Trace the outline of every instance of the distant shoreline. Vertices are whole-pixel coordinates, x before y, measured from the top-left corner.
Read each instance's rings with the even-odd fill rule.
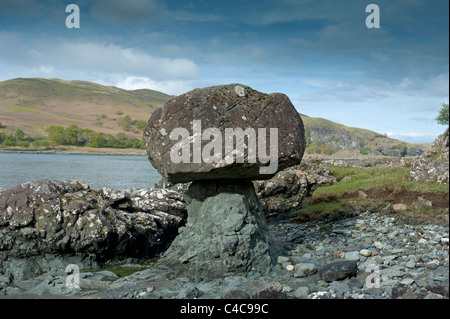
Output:
[[[87,155],[110,156],[146,156],[145,151],[139,153],[133,152],[93,152],[87,151],[85,152],[81,151],[59,150],[15,150],[7,149],[9,150],[0,149],[0,153],[24,154],[44,154],[67,155]]]

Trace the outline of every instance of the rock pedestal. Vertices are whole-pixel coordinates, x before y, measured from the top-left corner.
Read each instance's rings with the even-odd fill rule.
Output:
[[[276,254],[271,236],[258,199],[254,190],[253,184],[249,181],[222,181],[196,181],[191,184],[188,190],[184,195],[185,199],[189,204],[188,209],[188,220],[186,226],[179,229],[180,233],[158,263],[173,268],[177,275],[186,276],[196,281],[212,278],[219,278],[234,274],[244,273],[254,270],[265,274],[276,262]]]
[[[271,179],[278,171],[300,163],[305,150],[304,125],[298,113],[287,96],[279,93],[269,94],[261,93],[239,83],[193,90],[172,99],[152,114],[144,133],[144,142],[150,162],[167,181],[174,184],[192,182],[184,196],[187,203],[188,219],[186,226],[181,228],[177,237],[158,263],[172,268],[178,275],[187,276],[196,281],[252,271],[267,272],[276,262],[276,251],[251,180]]]

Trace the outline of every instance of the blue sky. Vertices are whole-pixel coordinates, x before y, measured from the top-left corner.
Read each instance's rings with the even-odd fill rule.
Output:
[[[278,92],[287,94],[299,112],[314,117],[321,117],[350,126],[365,128],[408,142],[431,142],[446,129],[434,122],[443,102],[449,102],[449,0],[258,0],[198,1],[178,0],[174,1],[152,0],[47,0],[0,0],[0,80],[22,77],[41,77],[91,81],[128,89],[149,88],[172,94],[181,94],[195,88],[221,84],[242,83],[265,93]],[[367,15],[364,8],[372,2],[380,7],[380,29],[367,29],[365,22]],[[72,3],[80,7],[80,29],[67,29],[65,23],[67,5]]]

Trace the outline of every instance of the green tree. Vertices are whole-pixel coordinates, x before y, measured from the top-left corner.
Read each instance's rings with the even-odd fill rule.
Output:
[[[24,140],[25,136],[25,134],[21,129],[17,129],[15,133],[15,137],[19,140],[21,141]]]
[[[9,135],[5,135],[4,139],[2,143],[2,146],[7,147],[11,147],[16,146],[17,142],[17,141],[16,137],[11,134]]]
[[[29,148],[30,146],[30,142],[26,141],[22,141],[18,142],[17,146],[25,148]]]
[[[67,145],[75,145],[77,146],[82,145],[81,139],[78,138],[81,133],[83,131],[74,124],[73,124],[64,129],[64,144]]]
[[[146,127],[147,123],[147,121],[142,120],[138,120],[135,125],[136,127],[137,128],[142,131],[144,131]]]
[[[65,141],[64,138],[64,128],[61,126],[56,125],[52,125],[47,129],[49,141],[52,145],[63,145]]]
[[[90,147],[97,148],[103,148],[107,146],[107,139],[104,133],[100,133],[94,132],[96,133],[93,133],[88,143],[89,148]]]
[[[445,125],[449,125],[449,104],[447,103],[442,103],[442,107],[439,113],[438,117],[436,117],[436,121],[440,124]]]

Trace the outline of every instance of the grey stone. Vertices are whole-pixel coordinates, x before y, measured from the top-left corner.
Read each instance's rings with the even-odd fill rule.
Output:
[[[349,286],[345,283],[340,281],[335,281],[330,284],[329,288],[334,291],[335,295],[339,298],[343,297],[345,293],[347,293],[351,292],[351,290]]]
[[[433,293],[441,295],[448,296],[449,294],[449,285],[447,281],[447,284],[446,284],[439,282],[431,282],[425,286],[426,290],[430,291]]]
[[[392,299],[398,299],[402,297],[407,293],[411,293],[413,292],[413,288],[410,286],[406,284],[401,283],[397,283],[392,287],[391,298]]]
[[[289,261],[289,257],[282,256],[278,256],[277,261],[278,264],[283,264]]]
[[[432,270],[434,270],[438,268],[439,266],[439,262],[435,260],[431,261],[426,264],[426,268]]]
[[[410,174],[411,179],[415,181],[430,182],[436,182],[440,184],[449,184],[449,129],[447,128],[445,132],[437,137],[430,150],[429,150],[424,153],[413,163]],[[418,206],[420,203],[416,203]],[[427,206],[428,203],[424,204]]]
[[[360,250],[359,254],[365,257],[370,257],[372,253],[371,250],[367,249],[364,249]]]
[[[346,260],[357,261],[360,259],[360,255],[359,251],[350,251],[345,253],[345,257],[344,257]]]
[[[311,263],[299,263],[295,265],[295,271],[299,276],[300,277],[307,277],[312,275],[316,273],[317,272],[317,268],[315,264]]]
[[[189,287],[180,292],[180,293],[178,296],[179,299],[195,299],[203,295],[204,294],[201,290],[196,287]]]
[[[287,96],[279,93],[267,94],[256,91],[249,87],[241,84],[231,84],[197,89],[173,98],[153,113],[144,132],[144,143],[150,162],[166,180],[174,184],[207,179],[213,180],[222,179],[249,179],[258,180],[271,178],[279,171],[291,166],[300,164],[305,148],[305,139],[303,121]],[[254,162],[249,160],[248,151],[243,151],[243,163],[239,163],[235,160],[230,162],[224,161],[226,153],[225,146],[225,133],[227,128],[247,130],[254,129],[257,135],[260,129],[267,129],[267,143],[270,128],[278,129],[278,154],[274,154],[278,162],[274,171],[269,173],[261,173],[260,168],[267,165],[261,162],[258,156]],[[201,153],[205,145],[211,143],[211,140],[203,140],[201,135],[206,128],[218,129],[221,134],[221,148],[215,152],[221,155],[217,160],[222,160],[219,164],[215,162],[207,163],[201,158],[194,161],[194,157]],[[184,144],[190,149],[188,162],[175,163],[171,158],[171,151],[180,140],[171,140],[170,136],[174,129],[185,129],[192,138]],[[267,153],[255,145],[255,154]],[[200,121],[201,127],[192,128],[194,121]],[[190,150],[195,145],[199,145],[195,152]]]
[[[268,180],[262,180],[254,181],[255,190],[263,205],[263,210],[269,212],[278,212],[289,211],[299,206],[303,199],[309,196],[319,187],[334,183],[336,179],[328,168],[318,165],[322,162],[314,158],[303,158],[301,164],[287,168],[279,172],[272,178]]]
[[[46,180],[36,180],[18,186],[2,189],[0,193],[0,247],[3,253],[10,257],[25,258],[40,256],[44,253],[70,255],[96,256],[100,259],[110,259],[128,256],[139,257],[150,257],[167,247],[176,235],[177,229],[185,223],[186,205],[182,200],[181,195],[173,191],[158,189],[152,191],[154,197],[147,196],[149,191],[145,190],[127,194],[107,188],[98,193],[89,189],[87,185],[77,181],[65,182]]]
[[[359,289],[363,288],[364,284],[355,277],[353,277],[348,281],[347,285],[352,289]]]
[[[342,260],[344,261],[335,261],[325,265],[319,271],[320,276],[324,281],[331,282],[348,278],[356,276],[358,271],[358,267],[356,261],[348,261]]]
[[[305,286],[300,286],[302,287],[298,287],[294,292],[294,297],[297,299],[308,299],[309,296],[311,292],[310,293],[310,288]]]
[[[280,283],[276,282],[267,285],[264,287],[256,291],[252,294],[252,299],[287,299],[287,295],[283,288],[283,287]]]
[[[225,299],[250,299],[250,296],[246,293],[243,291],[239,289],[233,289],[229,291],[222,297]]]
[[[272,239],[258,199],[254,191],[253,184],[249,181],[236,184],[225,181],[220,182],[206,181],[195,181],[190,185],[188,190],[185,194],[189,199],[187,224],[158,262],[159,265],[163,265],[172,269],[179,275],[184,275],[195,281],[214,278],[221,278],[228,275],[246,273],[252,270],[262,273],[266,273],[276,264],[277,258]]]

